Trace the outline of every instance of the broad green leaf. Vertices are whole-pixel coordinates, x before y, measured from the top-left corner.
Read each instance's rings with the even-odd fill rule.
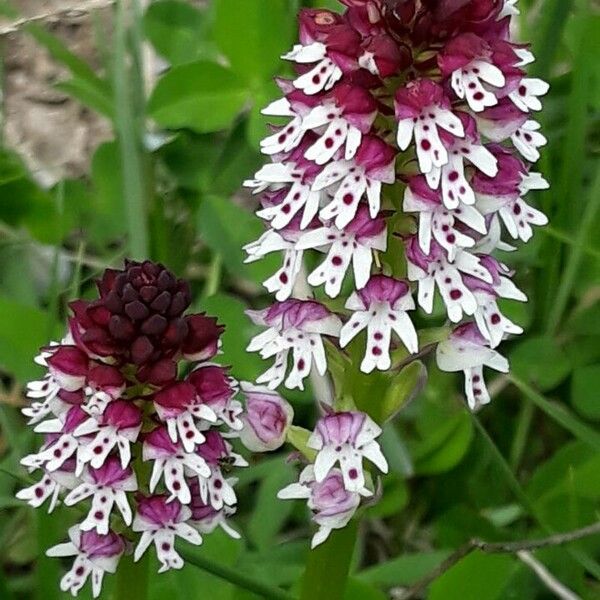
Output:
[[[217,358],[223,365],[231,365],[233,376],[241,380],[254,381],[260,372],[266,369],[266,363],[255,353],[251,354],[246,351],[246,347],[251,339],[259,330],[243,312],[248,308],[241,300],[222,293],[218,293],[212,296],[200,300],[196,306],[197,310],[206,311],[209,315],[217,317],[220,323],[224,324],[226,328],[222,338],[223,342],[222,352]]]
[[[388,596],[378,589],[359,579],[352,577],[350,577],[347,583],[344,595],[344,600],[387,600]]]
[[[387,518],[401,513],[408,503],[409,499],[409,493],[407,484],[404,480],[397,476],[388,476],[383,479],[383,494],[380,500],[374,505],[368,509],[368,516],[378,518]]]
[[[504,597],[503,592],[520,567],[518,560],[510,555],[487,555],[476,552],[466,557],[445,573],[431,585],[428,600],[499,600]]]
[[[280,55],[289,49],[292,29],[295,25],[288,0],[246,0],[239,2],[228,0],[215,0],[215,21],[214,36],[218,45],[228,59],[233,69],[243,77],[249,80],[265,80],[275,73],[280,63]]]
[[[446,558],[450,551],[441,551],[427,552],[412,554],[404,554],[386,562],[370,567],[358,573],[357,577],[362,580],[384,587],[406,586],[415,582],[427,574]]]
[[[444,472],[454,467],[462,458],[468,449],[473,436],[473,430],[470,418],[463,410],[452,415],[448,415],[435,423],[428,423],[427,429],[422,432],[420,441],[411,445],[412,454],[415,465],[415,473],[420,474],[430,474]],[[429,418],[434,418],[438,411],[429,413]]]
[[[261,222],[245,209],[239,206],[231,200],[215,196],[210,196],[202,200],[197,215],[197,226],[203,241],[215,252],[221,255],[224,259],[224,266],[231,274],[260,283],[271,275],[279,268],[278,264],[279,258],[274,254],[254,263],[244,265],[245,255],[242,246],[260,237],[264,231]]]
[[[600,498],[600,479],[596,475],[600,470],[600,455],[588,446],[580,442],[573,442],[560,449],[549,459],[538,467],[527,487],[528,496],[537,503],[545,503],[558,495],[564,495],[570,493],[578,496],[592,498]]]
[[[272,469],[262,481],[259,487],[254,506],[247,528],[247,533],[250,539],[258,549],[263,551],[275,545],[276,537],[294,507],[293,502],[283,501],[277,498],[278,491],[293,481],[296,477],[295,470],[291,465],[281,459]]]
[[[45,311],[24,305],[0,296],[0,314],[4,316],[0,321],[0,365],[22,382],[40,375],[40,368],[33,363],[33,358],[38,354],[39,348],[46,344],[50,341],[49,337],[57,333],[54,323]]]
[[[565,379],[571,370],[571,364],[568,357],[553,339],[544,337],[530,337],[519,344],[511,354],[511,366],[514,373],[526,381],[533,384],[542,391],[546,391],[555,387]]]
[[[600,365],[591,365],[576,369],[573,373],[571,392],[571,401],[578,412],[583,416],[590,419],[600,419],[600,403],[598,393],[600,389]]]
[[[178,0],[161,0],[150,5],[144,17],[143,24],[144,32],[158,53],[174,66],[202,59],[214,60],[217,56],[217,50],[210,38],[209,26],[210,24],[208,10],[194,7],[189,3]]]
[[[221,130],[229,126],[243,108],[249,96],[249,92],[243,81],[228,69],[217,64],[204,61],[199,61],[175,67],[164,75],[159,81],[148,103],[148,113],[162,126],[169,128],[188,128],[201,133]]]

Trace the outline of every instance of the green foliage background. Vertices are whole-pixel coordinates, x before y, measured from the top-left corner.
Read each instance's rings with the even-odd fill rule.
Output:
[[[258,237],[262,230],[240,185],[263,161],[256,148],[267,127],[258,110],[278,94],[272,78],[287,69],[278,56],[295,41],[297,0],[212,0],[204,10],[182,0],[157,0],[142,14],[136,3],[117,3],[112,33],[95,40],[105,63],[96,72],[38,23],[23,28],[71,73],[59,88],[111,121],[115,139],[97,148],[89,175],[82,180],[65,180],[46,190],[37,185],[19,155],[0,147],[0,599],[63,598],[57,586],[61,565],[43,557],[43,549],[63,539],[66,524],[75,518],[64,508],[49,517],[14,501],[19,457],[39,444],[16,408],[26,381],[39,374],[31,359],[41,344],[62,334],[67,300],[93,293],[93,280],[105,266],[119,264],[124,256],[155,258],[193,281],[195,307],[219,316],[227,325],[222,359],[238,378],[253,380],[261,370],[261,361],[243,350],[255,330],[242,313],[249,306],[264,306],[266,299],[259,282],[275,269],[269,260],[245,267],[241,245]],[[600,492],[600,212],[599,114],[600,104],[600,16],[593,0],[520,0],[519,39],[533,41],[535,75],[548,79],[552,86],[540,118],[549,143],[538,166],[553,187],[533,198],[550,217],[550,224],[508,261],[517,268],[516,282],[531,297],[528,305],[506,306],[509,316],[526,329],[525,335],[503,347],[512,363],[512,375],[493,380],[494,403],[474,418],[464,408],[458,379],[430,368],[428,385],[385,431],[383,443],[393,471],[385,480],[382,501],[366,513],[347,600],[385,599],[387,590],[411,584],[473,535],[489,541],[523,539],[580,527],[598,519]],[[218,532],[207,537],[197,553],[277,586],[296,586],[307,551],[308,517],[302,506],[275,500],[276,491],[294,478],[294,469],[281,454],[257,458],[240,476],[241,502],[237,523],[244,540],[235,542]],[[545,599],[553,596],[515,556],[474,554],[463,560],[429,587],[430,600]],[[584,599],[600,598],[600,536],[566,546],[541,550],[536,555],[555,576]],[[243,600],[255,597],[189,564],[183,571],[151,577],[150,599]],[[171,65],[145,94],[142,64],[144,42]],[[301,421],[311,424],[314,410],[310,391],[290,395]],[[104,597],[111,597],[110,577]],[[335,0],[316,3],[336,7]],[[15,15],[2,1],[3,12]]]

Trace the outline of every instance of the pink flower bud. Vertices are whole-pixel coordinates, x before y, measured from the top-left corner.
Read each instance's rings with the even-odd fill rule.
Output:
[[[293,410],[290,404],[278,394],[263,386],[255,386],[248,383],[243,383],[242,388],[246,398],[246,411],[242,418],[244,426],[240,433],[240,438],[243,444],[250,450],[256,452],[272,451],[282,446],[293,418]]]

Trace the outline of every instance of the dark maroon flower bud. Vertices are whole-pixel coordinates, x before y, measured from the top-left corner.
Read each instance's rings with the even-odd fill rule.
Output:
[[[89,359],[85,353],[75,346],[61,346],[47,358],[48,367],[50,372],[60,387],[67,391],[75,391],[80,389],[84,384],[88,369]]]
[[[302,9],[299,14],[299,33],[300,41],[304,44],[309,44],[313,42],[325,42],[331,33],[333,27],[342,23],[342,17],[335,12],[323,9]]]
[[[124,270],[107,270],[97,284],[100,296],[96,301],[88,302],[79,300],[71,304],[74,316],[71,322],[72,335],[79,346],[95,357],[110,357],[120,363],[133,363],[141,368],[149,363],[154,364],[164,358],[169,358],[178,353],[189,329],[182,313],[189,307],[191,299],[188,283],[178,279],[161,264],[146,261],[142,263],[126,261]],[[164,378],[165,372],[161,369],[153,375],[159,380]]]
[[[219,339],[224,330],[224,326],[218,324],[216,318],[208,317],[203,313],[188,316],[186,320],[188,328],[187,336],[182,346],[182,351],[184,356],[187,360],[196,361],[207,360],[215,356],[218,350],[219,344]]]

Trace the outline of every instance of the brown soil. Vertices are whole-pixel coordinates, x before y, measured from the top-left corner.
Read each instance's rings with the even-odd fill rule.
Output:
[[[57,83],[68,78],[68,72],[54,61],[46,50],[42,48],[26,33],[18,31],[3,36],[4,71],[3,130],[5,144],[19,153],[26,162],[37,180],[43,185],[49,185],[64,177],[78,177],[88,172],[90,160],[96,147],[112,135],[107,121],[53,87]],[[95,66],[100,66],[96,50],[93,20],[82,11],[44,20],[45,25],[75,53]],[[85,9],[86,0],[16,0],[13,4],[26,17],[58,12],[66,7],[78,6]],[[108,17],[108,11],[104,9],[97,15]],[[4,19],[0,29],[11,23]]]

